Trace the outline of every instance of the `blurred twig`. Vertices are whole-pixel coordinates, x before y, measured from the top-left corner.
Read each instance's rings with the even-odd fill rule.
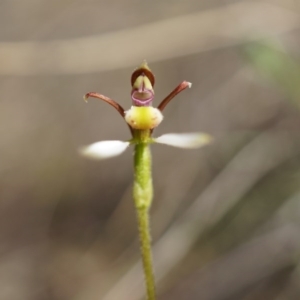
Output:
[[[288,284],[284,287],[276,298],[275,300],[297,299],[299,298],[300,289],[299,285],[300,275],[300,265],[298,261],[298,265],[290,276],[290,278]]]
[[[126,29],[116,32],[96,36],[59,41],[39,42],[0,42],[0,74],[21,75],[39,74],[86,73],[117,69],[134,65],[145,58],[152,62],[181,56],[242,43],[248,40],[255,40],[280,34],[300,27],[299,15],[289,10],[268,3],[243,1],[192,14],[148,24],[131,29]]]
[[[300,229],[298,226],[286,225],[283,227],[275,230],[262,236],[257,237],[231,252],[227,255],[210,264],[195,274],[185,282],[178,285],[170,294],[168,293],[161,299],[173,299],[172,295],[177,295],[181,299],[197,299],[201,294],[201,299],[212,300],[233,299],[234,296],[248,288],[288,266],[295,265],[295,256],[299,254],[300,246],[300,241],[299,237]]]

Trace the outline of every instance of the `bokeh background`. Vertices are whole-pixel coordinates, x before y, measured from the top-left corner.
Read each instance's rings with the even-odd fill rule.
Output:
[[[100,140],[129,138],[129,131],[125,123],[111,107],[94,99],[85,104],[81,96],[87,92],[96,91],[115,99],[125,108],[130,107],[130,75],[143,59],[147,60],[156,76],[156,104],[183,80],[192,81],[193,87],[179,95],[165,110],[165,119],[155,133],[203,131],[214,136],[214,143],[199,150],[183,150],[159,145],[153,146],[153,169],[155,196],[151,214],[154,255],[159,299],[210,300],[281,300],[300,299],[299,279],[300,223],[300,2],[296,0],[242,1],[226,0],[147,1],[94,0],[0,0],[0,156],[0,300],[139,300],[144,298],[143,277],[139,262],[139,249],[135,216],[131,195],[132,173],[132,151],[106,161],[90,161],[78,155],[78,147]]]

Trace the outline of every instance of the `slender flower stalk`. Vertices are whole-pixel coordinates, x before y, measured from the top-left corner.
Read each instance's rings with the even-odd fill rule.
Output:
[[[149,220],[149,211],[152,201],[153,195],[153,191],[151,171],[151,152],[148,143],[141,142],[135,145],[134,162],[134,173],[133,196],[135,204],[138,222],[139,233],[142,258],[147,292],[147,296],[148,300],[155,300],[155,286],[151,247],[151,242]]]
[[[141,66],[134,71],[131,78],[132,91],[131,92],[132,105],[130,109],[126,111],[115,101],[103,95],[92,92],[88,93],[84,96],[85,102],[90,97],[99,99],[109,104],[116,109],[126,122],[129,127],[132,137],[129,141],[118,141],[114,140],[97,142],[85,147],[81,148],[80,152],[84,155],[92,158],[103,159],[115,156],[124,152],[129,145],[134,145],[134,172],[133,197],[136,211],[139,234],[147,297],[147,300],[156,300],[154,272],[151,249],[151,241],[149,215],[153,196],[153,190],[151,168],[151,157],[150,144],[159,143],[182,148],[198,148],[209,143],[212,139],[209,135],[202,133],[168,134],[163,135],[157,138],[152,137],[153,131],[163,120],[162,112],[168,103],[179,93],[189,87],[191,87],[191,83],[184,81],[180,84],[164,99],[160,103],[157,108],[152,107],[152,103],[154,98],[154,91],[153,87],[155,82],[154,76],[145,61]]]

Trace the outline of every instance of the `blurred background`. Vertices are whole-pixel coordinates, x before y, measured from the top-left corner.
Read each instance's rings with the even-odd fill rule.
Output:
[[[154,134],[201,131],[211,134],[215,139],[214,143],[199,150],[184,150],[158,145],[152,147],[155,196],[151,212],[154,258],[157,279],[158,299],[245,300],[268,299],[281,300],[300,299],[299,279],[300,223],[300,2],[296,0],[243,1],[225,0],[147,1],[59,0],[0,0],[0,154],[0,300],[7,300],[137,300],[144,299],[143,277],[139,261],[139,249],[135,216],[131,195],[132,173],[132,148],[120,157],[104,161],[92,161],[77,155],[80,146],[106,139],[128,139],[130,134],[126,124],[110,106],[94,99],[85,104],[82,97],[87,92],[96,91],[115,99],[125,108],[130,108],[130,77],[133,70],[146,58],[156,77],[155,91],[157,104],[182,80],[192,81],[193,87],[176,97],[164,111],[165,119]]]

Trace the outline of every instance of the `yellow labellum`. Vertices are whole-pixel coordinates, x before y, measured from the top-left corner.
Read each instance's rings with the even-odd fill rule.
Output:
[[[163,119],[163,116],[161,112],[156,108],[150,107],[152,106],[146,107],[142,107],[132,106],[129,110],[125,112],[125,119],[126,121],[132,128],[142,130],[152,129],[156,127],[160,124]]]

